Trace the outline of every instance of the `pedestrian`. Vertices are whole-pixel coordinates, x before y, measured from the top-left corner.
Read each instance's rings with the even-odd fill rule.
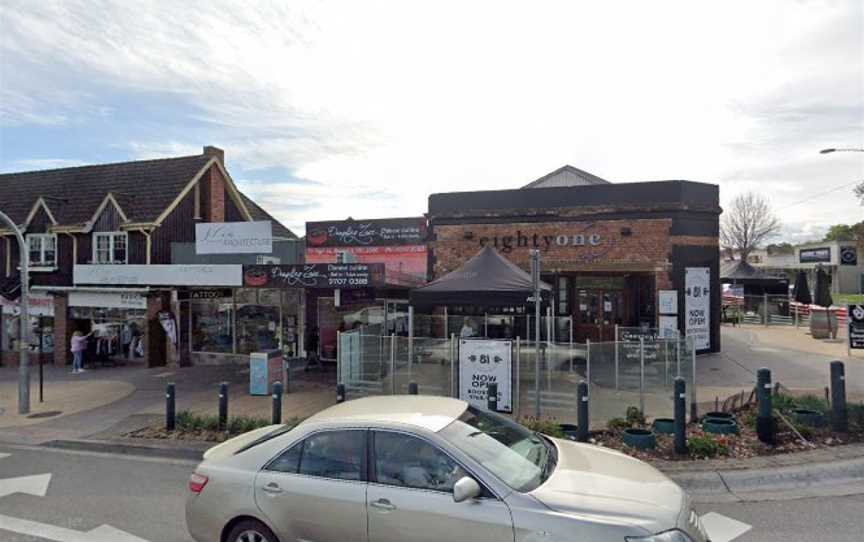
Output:
[[[87,340],[93,333],[93,331],[84,336],[80,331],[74,331],[71,341],[71,350],[73,357],[73,368],[71,372],[73,374],[84,372],[83,366],[84,354],[87,344]]]
[[[319,338],[318,327],[312,327],[307,340],[306,349],[307,354],[306,365],[303,371],[308,371],[313,364],[320,369],[322,366],[318,354]]]
[[[460,338],[467,338],[474,337],[476,334],[475,330],[472,325],[471,319],[466,318],[460,331]]]

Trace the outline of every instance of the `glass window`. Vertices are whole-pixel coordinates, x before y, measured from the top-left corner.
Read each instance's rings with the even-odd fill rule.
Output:
[[[231,353],[233,349],[233,342],[232,321],[233,305],[230,298],[223,298],[210,300],[192,302],[192,350],[198,352]]]
[[[365,431],[357,430],[331,431],[315,434],[304,440],[299,469],[299,474],[345,480],[361,480],[363,459],[365,455]]]
[[[288,450],[284,452],[274,460],[267,466],[267,470],[289,473],[297,473],[299,469],[300,460],[302,453],[304,443],[302,442],[293,446]]]
[[[127,234],[124,232],[109,232],[107,233],[94,233],[95,244],[94,249],[94,255],[95,263],[100,264],[125,264],[127,261]]]
[[[410,488],[452,492],[454,483],[465,475],[464,470],[443,452],[431,444],[419,438],[399,433],[387,432],[376,432],[374,438],[375,460],[375,480],[379,483]]]
[[[469,406],[461,416],[442,430],[440,435],[491,471],[506,484],[518,491],[531,491],[543,483],[554,469],[557,459],[557,452],[554,445],[543,437],[502,416]]]
[[[43,266],[50,266],[52,267],[56,265],[56,236],[53,234],[31,234],[27,236],[29,264],[35,267]]]
[[[569,294],[569,277],[558,277],[558,314],[563,315],[570,315]]]

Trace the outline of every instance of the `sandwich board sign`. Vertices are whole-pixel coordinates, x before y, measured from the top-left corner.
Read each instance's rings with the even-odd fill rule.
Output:
[[[506,340],[495,340],[461,339],[460,343],[459,356],[459,398],[477,407],[485,410],[488,406],[487,390],[489,383],[496,383],[498,388],[498,411],[512,412],[512,341]]]

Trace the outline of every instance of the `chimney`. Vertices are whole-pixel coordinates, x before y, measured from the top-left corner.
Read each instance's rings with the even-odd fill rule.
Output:
[[[224,157],[225,154],[223,149],[213,146],[203,146],[203,155],[209,157],[216,157],[224,167],[225,162]]]

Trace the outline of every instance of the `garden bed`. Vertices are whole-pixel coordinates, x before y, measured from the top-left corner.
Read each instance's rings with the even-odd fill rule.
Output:
[[[623,435],[626,428],[651,428],[636,408],[630,407],[627,418],[610,419],[607,429],[591,432],[589,442],[596,445],[614,449],[648,462],[659,460],[668,461],[696,460],[716,458],[742,459],[759,456],[766,456],[799,452],[864,441],[864,404],[848,405],[849,433],[835,433],[831,430],[830,413],[826,400],[813,396],[794,397],[778,393],[773,398],[776,443],[772,446],[759,441],[756,431],[757,406],[753,404],[741,407],[732,412],[739,430],[738,434],[714,434],[704,432],[701,423],[689,423],[686,428],[688,455],[675,454],[673,435],[656,433],[656,448],[644,450],[631,447],[624,443]],[[825,427],[813,427],[797,422],[791,412],[796,408],[804,408],[824,414],[826,423]],[[540,432],[565,438],[564,434],[552,421],[527,419],[521,422]]]
[[[183,440],[219,443],[244,433],[273,424],[270,419],[257,417],[240,416],[229,418],[225,430],[220,430],[218,416],[212,415],[199,415],[186,411],[181,411],[176,415],[175,431],[167,431],[164,423],[156,424],[128,432],[123,434],[123,437],[159,440]],[[299,418],[288,418],[282,423],[294,426],[303,420]]]

